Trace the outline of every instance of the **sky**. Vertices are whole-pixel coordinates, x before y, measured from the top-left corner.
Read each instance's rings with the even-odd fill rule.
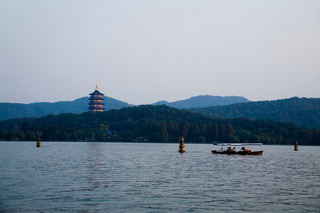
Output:
[[[172,101],[180,100],[199,95],[242,96],[254,101],[283,99],[293,97],[309,97],[320,98],[320,0],[126,0],[56,0],[52,1],[34,0],[0,0],[0,102],[21,103],[68,101],[87,96],[94,91],[97,82],[101,92],[110,97],[133,104],[150,104],[161,100]]]

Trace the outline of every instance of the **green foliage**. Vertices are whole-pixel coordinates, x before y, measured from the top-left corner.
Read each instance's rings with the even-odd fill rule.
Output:
[[[68,114],[50,115],[39,118],[35,118],[13,119],[0,122],[0,140],[35,140],[39,135],[43,141],[112,141],[135,142],[178,142],[181,136],[184,136],[187,142],[200,143],[227,142],[258,142],[268,144],[294,144],[297,140],[299,144],[312,145],[320,145],[320,134],[318,130],[299,127],[291,123],[277,122],[258,120],[240,118],[238,119],[228,119],[212,118],[196,113],[184,110],[180,110],[164,106],[155,106],[146,105],[142,106],[125,108],[118,110],[112,110],[104,112],[76,114]]]

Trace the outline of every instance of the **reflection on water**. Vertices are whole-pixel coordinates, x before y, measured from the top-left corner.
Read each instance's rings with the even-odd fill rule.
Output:
[[[320,206],[320,147],[300,147],[299,152],[294,152],[292,146],[263,146],[265,152],[263,156],[241,156],[217,155],[211,154],[212,145],[206,145],[186,144],[186,153],[178,154],[178,144],[151,144],[101,143],[42,143],[42,148],[36,148],[33,143],[20,142],[12,143],[1,142],[0,147],[0,212],[156,212],[285,212],[319,212]]]
[[[87,155],[88,162],[89,164],[86,172],[88,180],[88,186],[91,188],[97,188],[101,186],[100,174],[106,173],[103,170],[103,159],[104,161],[103,157],[102,148],[103,144],[101,143],[93,143],[89,145]]]

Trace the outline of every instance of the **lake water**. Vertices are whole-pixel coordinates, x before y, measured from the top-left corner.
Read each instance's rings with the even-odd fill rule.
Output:
[[[264,156],[239,156],[217,155],[211,154],[212,145],[200,144],[186,144],[186,153],[181,154],[177,152],[179,144],[118,143],[42,142],[42,148],[35,148],[36,142],[0,142],[0,212],[148,212],[152,213],[159,212],[320,212],[320,147],[307,147],[301,146],[298,152],[293,152],[293,146],[263,146]]]

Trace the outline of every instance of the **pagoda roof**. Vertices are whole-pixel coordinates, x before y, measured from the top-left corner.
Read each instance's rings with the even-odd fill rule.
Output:
[[[97,90],[93,91],[95,92],[88,94],[91,95],[105,95]]]
[[[94,96],[90,96],[89,100],[94,101],[102,101],[105,99],[102,97],[97,97],[93,95]]]

